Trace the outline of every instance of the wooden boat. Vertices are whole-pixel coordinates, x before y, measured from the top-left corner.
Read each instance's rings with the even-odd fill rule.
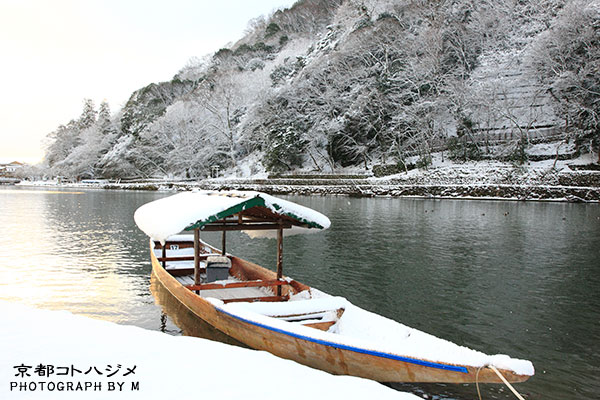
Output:
[[[524,382],[534,373],[532,363],[502,355],[490,356],[446,341],[361,309],[340,297],[334,297],[284,276],[282,272],[282,244],[284,232],[297,233],[327,229],[330,223],[327,217],[305,207],[258,192],[185,192],[146,204],[136,211],[135,219],[139,227],[150,236],[152,270],[156,280],[196,317],[228,336],[252,348],[266,351],[333,374],[346,374],[384,382],[502,383],[500,375],[510,382]],[[243,230],[252,236],[270,234],[277,238],[277,271],[272,271],[226,252],[226,231]],[[223,231],[221,250],[200,240],[200,231]],[[182,231],[192,231],[193,235],[180,235]]]

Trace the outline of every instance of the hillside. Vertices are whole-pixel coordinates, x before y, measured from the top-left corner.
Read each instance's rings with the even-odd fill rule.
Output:
[[[300,0],[293,7],[253,21],[249,33],[232,46],[182,68],[170,82],[152,83],[134,93],[122,110],[112,115],[104,103],[98,110],[88,101],[80,118],[52,131],[46,156],[47,174],[79,178],[165,177],[174,178],[204,178],[216,167],[230,175],[246,177],[263,173],[357,171],[371,175],[374,170],[396,173],[432,164],[435,153],[458,162],[494,159],[517,163],[546,158],[571,158],[598,150],[600,131],[600,0],[493,1],[347,0]],[[549,143],[550,152],[539,151],[543,143]]]

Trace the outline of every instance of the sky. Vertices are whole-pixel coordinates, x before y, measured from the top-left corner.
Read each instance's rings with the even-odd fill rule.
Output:
[[[114,113],[124,104],[132,92],[150,83],[169,80],[194,57],[200,58],[240,39],[252,19],[292,5],[297,0],[162,0],[0,0],[0,162],[21,161],[32,163],[42,161],[47,134],[80,115],[84,99],[90,98],[98,105],[106,99]]]

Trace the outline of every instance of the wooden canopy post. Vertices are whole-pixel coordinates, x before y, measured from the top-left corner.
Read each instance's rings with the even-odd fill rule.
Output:
[[[277,278],[278,280],[282,279],[282,265],[283,259],[282,261],[283,253],[283,227],[280,225],[277,231],[277,244],[278,248],[277,253]],[[277,296],[281,296],[281,286],[277,286]]]
[[[225,256],[226,252],[226,230],[223,230],[222,233],[222,255]]]
[[[200,270],[200,235],[199,230],[197,227],[194,231],[194,281],[195,285],[199,285],[201,283]]]

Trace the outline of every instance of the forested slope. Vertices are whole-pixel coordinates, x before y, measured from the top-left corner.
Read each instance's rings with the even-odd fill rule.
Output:
[[[495,158],[524,162],[529,145],[543,140],[570,140],[575,152],[597,151],[600,132],[600,1],[594,0],[401,1],[383,0],[353,1],[299,0],[293,7],[250,22],[248,33],[235,44],[201,60],[188,63],[170,82],[154,83],[133,93],[124,108],[112,115],[104,103],[98,110],[87,100],[81,117],[51,132],[45,161],[51,174],[73,177],[98,177],[163,176],[187,178],[205,177],[214,165],[243,177],[265,171],[278,172],[301,169],[327,172],[346,167],[367,170],[380,163],[408,169],[409,162],[423,167],[431,161],[431,153],[442,150],[456,160]]]

